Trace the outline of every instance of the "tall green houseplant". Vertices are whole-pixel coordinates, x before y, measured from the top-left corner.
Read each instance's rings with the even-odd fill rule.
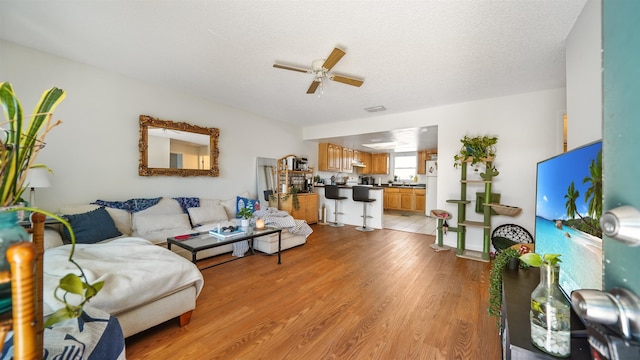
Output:
[[[0,101],[6,121],[0,124],[0,207],[5,211],[16,211],[15,205],[21,201],[21,197],[28,185],[26,180],[29,169],[47,166],[35,163],[36,156],[44,147],[47,133],[62,122],[52,122],[53,111],[64,99],[66,95],[64,90],[54,87],[44,92],[31,115],[25,120],[20,102],[11,84],[3,81],[0,85]],[[75,235],[69,223],[65,220],[49,212],[35,208],[24,208],[28,211],[38,212],[57,219],[69,230],[72,245],[69,260],[78,268],[80,275],[68,274],[61,279],[53,296],[66,305],[48,318],[44,326],[49,326],[60,321],[81,316],[83,305],[97,294],[103,286],[103,281],[90,284],[83,270],[73,259],[75,247]],[[68,293],[80,295],[82,299],[78,304],[71,304],[65,301]]]

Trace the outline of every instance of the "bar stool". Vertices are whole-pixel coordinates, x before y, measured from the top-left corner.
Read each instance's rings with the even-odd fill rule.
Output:
[[[377,200],[369,198],[369,187],[363,186],[353,186],[352,188],[353,192],[352,197],[354,201],[358,201],[363,203],[363,223],[362,227],[356,227],[356,230],[361,231],[373,231],[374,229],[370,227],[367,227],[366,223],[366,219],[373,217],[367,215],[367,204],[373,202]]]
[[[339,194],[339,189],[337,185],[325,185],[325,198],[328,199],[335,200],[334,217],[334,222],[330,223],[330,226],[339,227],[344,226],[344,224],[338,222],[338,215],[344,213],[338,212],[338,205],[339,201],[347,199],[347,197],[341,196]]]

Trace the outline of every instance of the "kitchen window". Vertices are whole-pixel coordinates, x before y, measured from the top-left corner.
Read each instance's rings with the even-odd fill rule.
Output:
[[[393,175],[397,177],[398,181],[413,181],[414,177],[417,173],[417,156],[414,152],[409,154],[396,154],[394,157],[394,168]]]

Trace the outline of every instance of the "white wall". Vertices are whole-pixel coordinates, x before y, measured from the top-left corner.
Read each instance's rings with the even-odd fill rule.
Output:
[[[493,192],[501,193],[501,203],[521,207],[524,211],[517,217],[496,216],[491,219],[493,227],[506,223],[513,223],[523,226],[533,234],[535,214],[536,163],[561,152],[562,136],[561,120],[565,110],[566,99],[564,89],[549,90],[451,105],[394,115],[390,115],[329,125],[318,125],[304,128],[303,133],[306,140],[362,133],[361,129],[366,129],[370,132],[434,125],[438,125],[438,156],[439,162],[437,207],[451,212],[454,216],[449,225],[456,226],[457,205],[446,203],[446,199],[460,199],[460,170],[453,167],[453,157],[461,147],[460,139],[464,136],[491,135],[498,136],[497,153],[495,165],[501,174],[494,179]],[[482,232],[477,229],[471,229],[467,233],[467,249],[482,250]],[[472,195],[474,202],[467,211],[470,220],[481,220],[481,216],[475,213],[475,190],[470,185],[467,200]],[[451,232],[445,238],[445,245],[456,246],[456,234]]]
[[[602,138],[602,126],[603,112],[602,101],[603,97],[602,88],[602,37],[601,0],[588,0],[567,38],[566,49],[567,102],[568,144],[569,150]]]
[[[38,162],[44,163],[54,170],[51,188],[37,190],[38,203],[42,208],[55,211],[63,204],[84,203],[98,199],[123,200],[135,197],[180,196],[195,196],[227,199],[245,191],[256,194],[256,157],[278,158],[290,154],[306,155],[315,162],[317,150],[315,143],[304,143],[300,128],[207,101],[203,99],[167,88],[159,88],[125,77],[0,40],[0,80],[12,83],[22,103],[25,112],[30,113],[44,90],[53,86],[65,89],[68,95],[54,114],[54,119],[60,119],[64,122],[47,136],[47,145],[38,158]],[[167,120],[182,121],[196,125],[220,128],[219,151],[220,177],[138,177],[138,145],[139,133],[138,118],[141,113]]]

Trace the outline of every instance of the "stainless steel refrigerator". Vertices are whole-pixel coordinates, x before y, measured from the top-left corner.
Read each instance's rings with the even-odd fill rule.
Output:
[[[426,160],[426,197],[425,212],[427,216],[431,216],[431,210],[436,209],[437,203],[437,165],[438,165],[436,160]]]

